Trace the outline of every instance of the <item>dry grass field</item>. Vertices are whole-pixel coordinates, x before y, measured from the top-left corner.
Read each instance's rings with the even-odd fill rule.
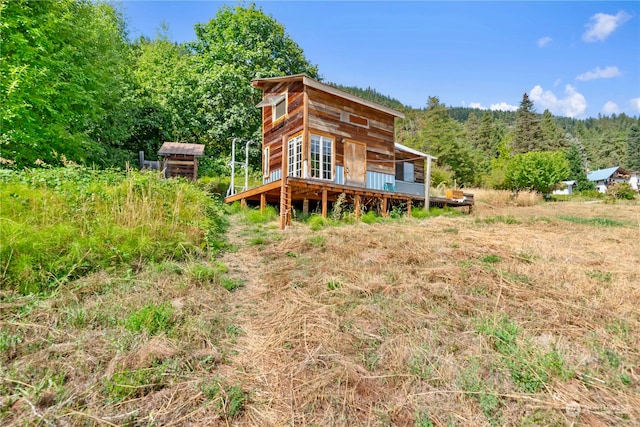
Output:
[[[159,263],[122,276],[103,271],[66,285],[47,298],[5,295],[0,306],[0,425],[63,425],[430,426],[597,426],[640,425],[640,206],[631,204],[522,202],[527,206],[514,206],[477,196],[478,204],[472,215],[398,220],[379,223],[332,226],[316,231],[299,222],[282,234],[273,223],[253,223],[236,213],[227,239],[235,246],[216,262]]]

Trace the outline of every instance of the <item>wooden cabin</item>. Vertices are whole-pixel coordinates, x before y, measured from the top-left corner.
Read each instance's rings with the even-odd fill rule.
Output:
[[[202,157],[204,153],[205,145],[199,144],[193,144],[174,142],[164,142],[157,155],[162,158],[161,162],[165,178],[178,177],[182,177],[194,180],[197,180],[198,164],[198,157]]]
[[[255,79],[251,84],[263,91],[263,100],[256,106],[262,109],[262,122],[263,182],[261,186],[228,196],[226,202],[259,200],[262,208],[267,202],[280,204],[281,229],[290,223],[292,205],[302,205],[302,209],[308,211],[310,203],[316,203],[323,216],[327,216],[327,204],[334,201],[343,193],[354,207],[357,217],[364,205],[385,215],[393,204],[403,205],[410,212],[412,204],[425,202],[428,197],[429,171],[431,156],[395,142],[395,119],[405,117],[402,112],[356,96],[303,75]]]

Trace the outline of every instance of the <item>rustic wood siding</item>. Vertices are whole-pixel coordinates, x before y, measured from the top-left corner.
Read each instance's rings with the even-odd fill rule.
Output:
[[[264,93],[265,96],[277,96],[287,91],[287,114],[285,119],[275,122],[272,121],[273,107],[269,106],[263,107],[263,148],[270,147],[270,159],[269,170],[283,169],[282,136],[290,136],[302,130],[303,123],[304,99],[302,82],[282,82],[265,88]]]
[[[394,174],[394,116],[371,108],[312,88],[308,88],[309,102],[309,133],[317,132],[330,135],[335,138],[335,165],[344,165],[344,139],[361,142],[367,145],[367,170],[376,172]],[[364,127],[341,120],[341,112],[348,112],[360,117],[368,119],[369,127]]]

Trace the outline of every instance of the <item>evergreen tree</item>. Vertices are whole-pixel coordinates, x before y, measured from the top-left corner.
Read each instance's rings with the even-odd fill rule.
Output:
[[[584,158],[584,154],[579,141],[574,141],[570,146],[566,153],[569,169],[569,173],[567,177],[568,180],[572,180],[576,182],[576,187],[578,191],[592,190],[595,189],[595,184],[587,179],[586,166],[586,159]]]
[[[516,122],[513,137],[513,147],[515,153],[524,153],[532,151],[542,151],[545,149],[544,144],[544,138],[540,124],[540,120],[535,112],[533,101],[530,100],[528,94],[524,93],[523,98],[516,113]]]
[[[640,171],[640,128],[637,124],[633,124],[629,130],[627,137],[626,144],[626,160],[625,164],[628,169],[632,171]]]
[[[542,116],[541,127],[545,150],[554,151],[568,147],[563,134],[562,129],[557,127],[553,116],[548,109],[545,109]]]

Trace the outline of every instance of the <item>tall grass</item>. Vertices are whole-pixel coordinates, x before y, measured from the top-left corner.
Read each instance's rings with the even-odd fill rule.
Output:
[[[219,249],[224,225],[221,206],[192,184],[182,180],[162,180],[157,174],[124,173],[112,170],[99,171],[76,166],[62,168],[4,172],[0,177],[0,242],[0,289],[17,289],[24,293],[50,291],[60,284],[100,269],[117,268],[136,268],[147,262],[169,258],[179,260],[205,255],[208,249]]]

